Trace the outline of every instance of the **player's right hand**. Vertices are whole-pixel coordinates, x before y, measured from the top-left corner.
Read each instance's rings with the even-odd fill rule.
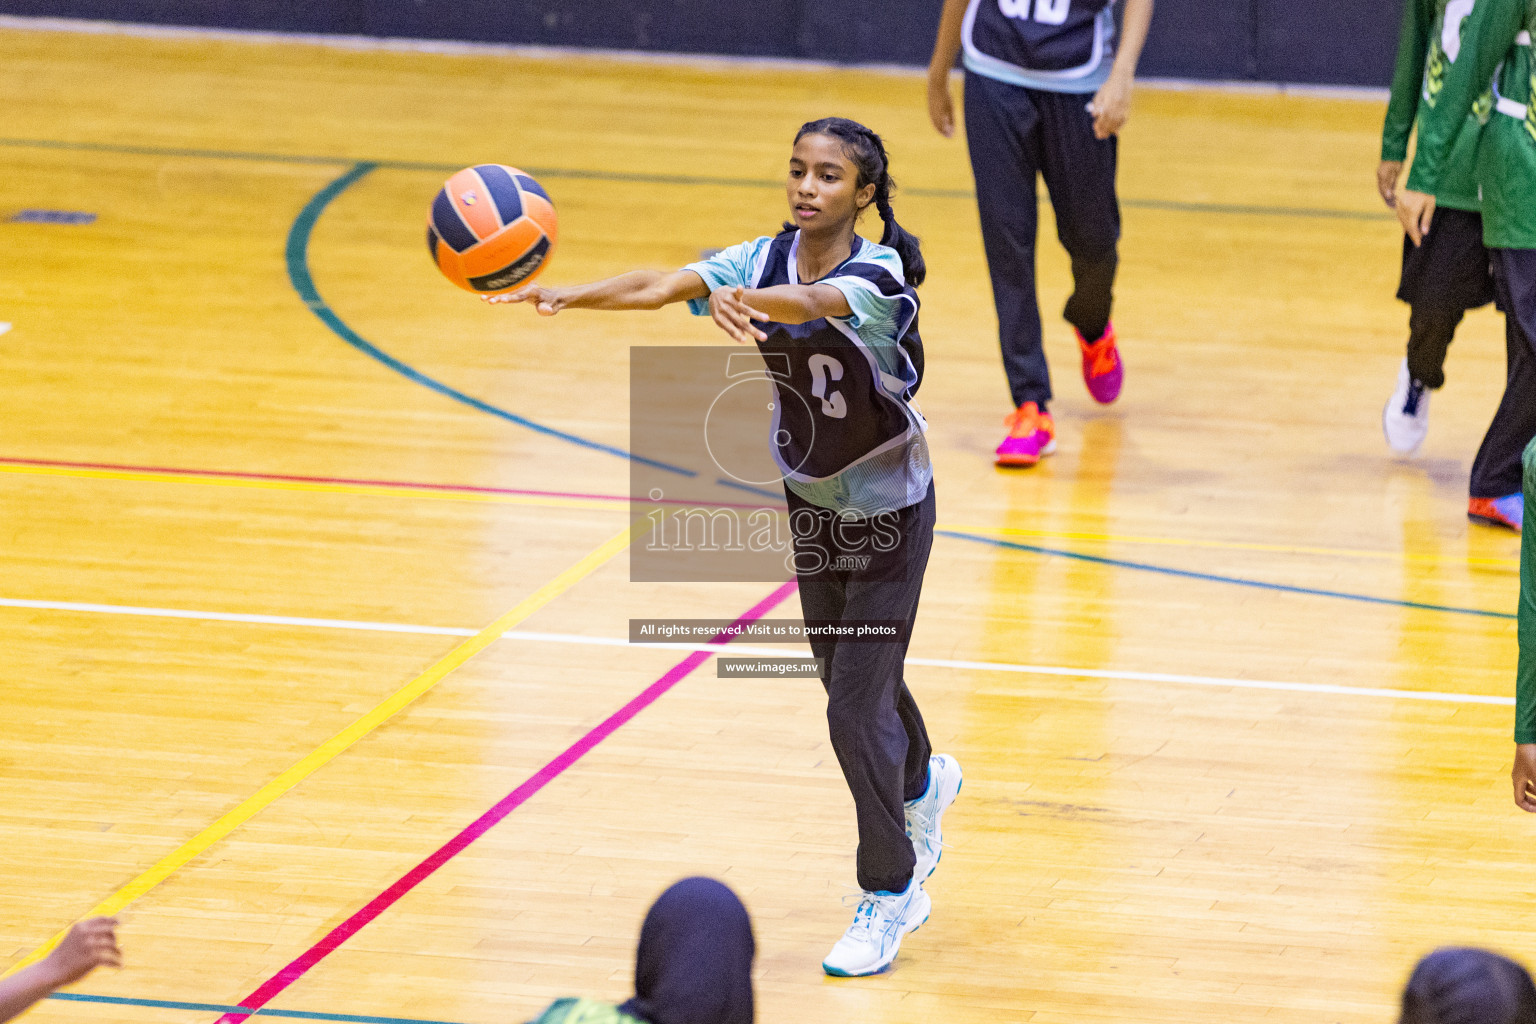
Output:
[[[482,300],[491,304],[529,302],[533,303],[537,312],[543,316],[553,316],[566,306],[567,299],[559,289],[548,288],[535,285],[530,285],[513,292],[495,295],[481,296]]]
[[[65,985],[80,979],[98,966],[122,967],[122,956],[116,941],[115,930],[119,921],[113,917],[98,917],[81,921],[75,924],[48,957],[48,962],[54,970],[58,985]]]
[[[927,97],[930,120],[937,131],[946,138],[954,137],[955,121],[953,101],[950,90],[948,69],[938,73],[931,71],[928,78]]]
[[[1403,165],[1402,161],[1394,161],[1382,160],[1379,165],[1376,172],[1378,191],[1384,201],[1389,208],[1396,208],[1396,189]]]
[[[1536,744],[1517,744],[1512,775],[1515,802],[1518,807],[1528,812],[1536,813]]]

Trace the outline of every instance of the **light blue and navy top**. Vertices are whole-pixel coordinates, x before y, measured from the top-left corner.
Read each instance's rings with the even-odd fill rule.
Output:
[[[863,517],[904,508],[923,500],[933,476],[925,435],[927,424],[913,400],[922,378],[923,352],[917,325],[919,302],[914,289],[906,284],[901,259],[893,249],[854,236],[850,257],[817,282],[800,282],[797,271],[798,229],[728,247],[712,257],[683,268],[698,274],[711,291],[723,287],[765,288],[785,284],[827,284],[840,290],[851,308],[850,316],[822,318],[796,325],[769,323],[758,325],[769,336],[758,344],[775,390],[770,438],[773,457],[789,488],[807,503]],[[707,298],[688,302],[694,315],[709,315]]]
[[[1113,63],[1115,27],[1112,0],[970,0],[962,25],[963,61],[966,70],[995,80],[1027,88],[1064,93],[1095,93],[1107,80]]]

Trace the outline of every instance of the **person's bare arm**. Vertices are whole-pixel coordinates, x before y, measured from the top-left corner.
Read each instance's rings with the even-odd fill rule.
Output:
[[[945,0],[928,73],[927,95],[930,118],[935,128],[946,138],[953,136],[955,128],[954,106],[949,84],[950,75],[962,46],[961,31],[968,0]]]
[[[1128,120],[1137,66],[1150,28],[1155,0],[1125,0],[1125,8],[1122,24],[1122,38],[1108,79],[1096,94],[1090,104],[1090,109],[1094,116],[1094,129],[1097,139],[1107,139],[1117,133]]]
[[[9,1021],[57,989],[80,979],[98,966],[122,967],[122,958],[115,939],[116,918],[99,917],[79,922],[67,934],[57,947],[42,960],[0,981],[0,1022]]]
[[[483,297],[490,303],[532,302],[540,315],[551,316],[566,308],[604,310],[654,310],[671,303],[706,297],[710,292],[698,273],[687,270],[670,272],[639,270],[586,284],[555,287],[531,285],[506,294]]]
[[[710,312],[717,325],[738,342],[748,343],[754,340],[766,340],[766,334],[751,321],[770,321],[785,324],[798,324],[825,317],[848,317],[853,312],[844,294],[836,287],[825,284],[806,285],[780,285],[759,289],[721,287],[710,293]]]

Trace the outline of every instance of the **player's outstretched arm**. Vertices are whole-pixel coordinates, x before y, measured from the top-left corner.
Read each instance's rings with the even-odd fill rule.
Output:
[[[74,925],[57,947],[43,960],[0,981],[0,1022],[11,1020],[54,990],[78,980],[98,966],[121,967],[122,958],[115,939],[116,918],[99,917],[82,921]]]
[[[691,271],[666,272],[651,270],[638,270],[590,283],[558,287],[531,285],[506,294],[482,297],[490,304],[531,302],[540,315],[551,316],[567,308],[606,310],[654,310],[669,304],[692,299],[701,299],[708,295],[708,289],[698,274]]]
[[[1154,0],[1126,0],[1122,28],[1122,38],[1107,81],[1098,91],[1090,103],[1090,110],[1094,117],[1094,130],[1096,138],[1107,139],[1116,134],[1128,120],[1136,71],[1152,20]]]

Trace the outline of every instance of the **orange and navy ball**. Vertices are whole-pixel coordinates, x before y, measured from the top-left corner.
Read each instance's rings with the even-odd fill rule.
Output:
[[[512,290],[532,280],[545,267],[557,238],[557,218],[550,197],[534,178],[512,167],[484,163],[456,172],[438,193],[431,206],[427,230],[427,244],[438,269],[457,286],[476,293],[491,294]]]

